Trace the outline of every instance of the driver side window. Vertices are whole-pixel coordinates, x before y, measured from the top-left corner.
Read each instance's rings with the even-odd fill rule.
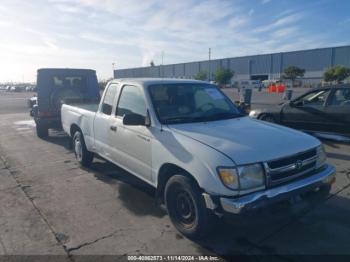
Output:
[[[135,86],[130,85],[126,85],[122,89],[118,104],[118,106],[116,110],[116,116],[123,117],[128,114],[137,114],[141,115],[145,117],[147,116],[147,109],[145,100],[142,92],[140,88]]]
[[[326,102],[329,94],[330,92],[330,90],[321,90],[313,92],[312,92],[306,95],[296,102],[298,104],[312,106],[321,106],[325,105]]]
[[[343,88],[345,89],[340,89],[336,90],[333,96],[332,100],[330,104],[330,106],[350,106],[350,88],[348,89]]]

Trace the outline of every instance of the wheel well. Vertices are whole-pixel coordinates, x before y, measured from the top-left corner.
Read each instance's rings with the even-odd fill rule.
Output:
[[[188,172],[182,168],[174,164],[166,163],[168,164],[163,164],[158,173],[158,181],[157,185],[156,196],[157,200],[161,202],[162,204],[164,201],[163,197],[164,195],[164,191],[167,181],[173,176],[177,174],[180,174],[190,178],[192,180],[196,183],[199,188],[200,188],[195,178]]]
[[[73,137],[76,131],[81,131],[81,130],[78,125],[74,124],[73,124],[70,129],[70,133],[71,137]]]
[[[263,117],[268,116],[274,119],[275,120],[276,120],[275,116],[273,114],[269,113],[261,113],[258,117],[258,119],[262,119]]]

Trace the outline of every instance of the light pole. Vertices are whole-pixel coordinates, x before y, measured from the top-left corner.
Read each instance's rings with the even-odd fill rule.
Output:
[[[208,59],[209,57],[208,62],[208,79],[210,83],[211,80],[211,64],[210,66],[211,60],[211,48],[209,48],[208,57],[209,55]]]
[[[114,78],[115,77],[114,74],[115,67],[116,63],[114,62],[112,62],[112,77]]]

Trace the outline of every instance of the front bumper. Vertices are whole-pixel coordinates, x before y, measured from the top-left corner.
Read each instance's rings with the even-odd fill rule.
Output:
[[[332,166],[327,164],[323,170],[311,176],[280,186],[262,191],[257,192],[247,195],[236,198],[229,198],[223,197],[219,198],[221,206],[223,210],[229,213],[238,214],[242,213],[269,205],[269,204],[281,201],[311,190],[315,189],[324,185],[328,185],[332,184],[335,180],[335,168]]]

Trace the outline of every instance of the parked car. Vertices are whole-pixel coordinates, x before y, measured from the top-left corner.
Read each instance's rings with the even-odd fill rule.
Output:
[[[32,109],[30,111],[30,116],[34,117],[32,116],[34,116],[33,108],[35,104],[36,106],[37,102],[37,96],[35,95],[33,96],[27,100],[27,104],[28,108]]]
[[[26,86],[25,89],[26,92],[31,92],[33,89],[33,87],[31,86]]]
[[[198,238],[205,236],[213,225],[212,221],[219,215],[227,213],[239,214],[261,208],[274,202],[288,199],[318,188],[328,191],[334,179],[335,168],[325,163],[325,152],[319,140],[302,132],[277,125],[252,119],[241,115],[231,100],[215,86],[206,82],[190,80],[160,79],[127,79],[123,80],[112,80],[105,89],[100,104],[63,105],[61,111],[62,126],[65,132],[71,137],[76,158],[81,165],[88,167],[92,162],[95,154],[116,164],[148,183],[156,189],[157,200],[165,205],[171,220],[176,228],[187,237]]]
[[[38,137],[42,138],[47,137],[49,128],[61,128],[61,120],[60,112],[61,106],[64,101],[99,101],[100,97],[100,92],[95,71],[87,69],[67,69],[45,68],[43,69],[39,69],[37,75],[37,98],[34,105],[32,105],[31,114],[33,116],[36,123],[36,129]]]
[[[252,110],[249,115],[253,118],[259,119],[288,126],[294,128],[306,131],[330,133],[350,136],[350,85],[340,85],[338,86],[332,86],[314,89],[305,93],[292,101],[280,104],[261,107]]]

